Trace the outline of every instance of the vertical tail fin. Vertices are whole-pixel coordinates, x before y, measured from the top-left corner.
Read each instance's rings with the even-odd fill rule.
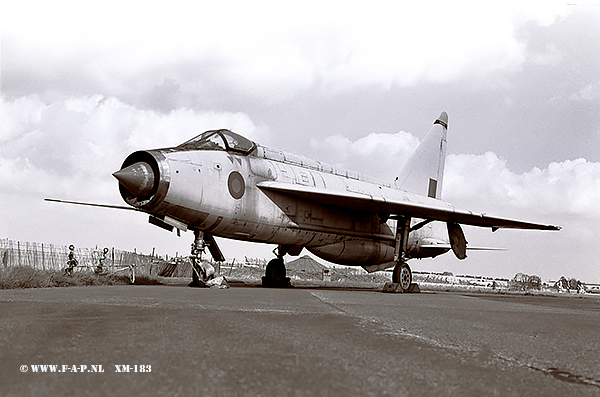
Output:
[[[426,135],[423,140],[415,150],[402,170],[396,184],[398,188],[414,193],[425,195],[437,199],[441,198],[441,194],[444,172],[446,153],[446,141],[448,121],[448,116],[446,112],[442,112]]]

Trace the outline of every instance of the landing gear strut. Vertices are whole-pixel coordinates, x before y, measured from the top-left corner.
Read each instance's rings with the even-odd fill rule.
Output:
[[[408,236],[411,230],[411,217],[399,217],[397,221],[396,234],[396,240],[394,256],[395,265],[392,276],[392,283],[387,283],[384,287],[384,292],[413,292],[418,291],[418,287],[416,284],[412,285],[412,273],[408,264],[407,264],[405,252],[408,241]]]
[[[208,279],[207,269],[203,266],[202,261],[202,255],[204,251],[205,247],[204,240],[204,232],[195,229],[194,234],[194,242],[191,247],[190,257],[192,264],[192,282],[188,285],[191,287],[203,287]],[[213,277],[214,275],[214,267],[213,269]]]
[[[262,285],[266,287],[276,288],[291,287],[290,278],[286,276],[286,269],[284,263],[283,256],[288,252],[282,246],[278,246],[274,251],[276,258],[271,260],[267,265],[265,272],[265,276],[262,277]]]

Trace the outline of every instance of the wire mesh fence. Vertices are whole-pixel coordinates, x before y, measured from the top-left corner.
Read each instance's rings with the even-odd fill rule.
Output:
[[[115,273],[131,271],[130,267],[135,267],[135,274],[148,276],[192,278],[192,261],[190,257],[183,257],[179,256],[162,258],[154,255],[147,255],[110,248],[91,248],[73,247],[72,251],[69,246],[44,243],[15,241],[7,238],[0,239],[0,269],[22,266],[42,270],[67,271],[68,273],[86,271],[100,273],[98,267],[102,264],[102,273]],[[250,278],[259,280],[264,273],[267,265],[267,260],[260,258],[252,258],[244,257],[243,261],[234,259],[224,262],[214,262],[208,258],[202,259],[212,264],[218,274],[241,279]],[[363,275],[362,269],[335,269],[330,280],[360,280],[375,281],[376,276],[370,275]],[[291,263],[288,272],[290,277],[306,279],[323,279],[322,271],[313,272],[299,269]],[[69,269],[74,257],[77,265]]]
[[[70,246],[43,243],[14,241],[10,239],[0,239],[0,267],[5,268],[19,266],[25,266],[41,270],[61,270],[68,267]],[[89,270],[94,270],[101,264],[109,272],[122,267],[135,266],[140,271],[145,273],[144,269],[148,267],[148,273],[153,260],[152,256],[122,250],[99,248],[80,248],[74,247],[73,254],[77,262],[74,271]]]

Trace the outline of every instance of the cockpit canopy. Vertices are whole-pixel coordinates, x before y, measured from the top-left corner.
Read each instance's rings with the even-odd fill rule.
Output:
[[[213,130],[207,131],[187,141],[176,147],[176,149],[184,151],[199,150],[219,150],[244,154],[249,154],[257,146],[254,142],[235,133],[229,130],[222,129],[220,130]]]

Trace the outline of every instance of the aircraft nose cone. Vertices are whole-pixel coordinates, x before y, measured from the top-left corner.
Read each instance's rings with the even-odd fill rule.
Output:
[[[138,197],[146,197],[153,194],[155,179],[155,175],[153,169],[148,163],[142,162],[138,162],[122,169],[112,174],[129,192]]]

